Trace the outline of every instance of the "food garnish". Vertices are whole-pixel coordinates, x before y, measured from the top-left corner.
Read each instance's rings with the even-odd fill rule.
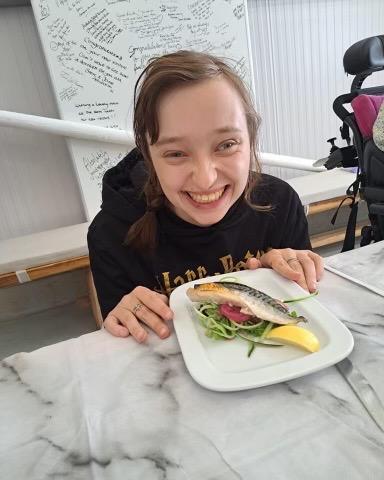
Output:
[[[204,327],[206,336],[218,340],[230,340],[237,337],[249,343],[248,358],[252,354],[256,345],[272,347],[281,346],[288,344],[302,348],[312,353],[319,349],[319,342],[313,333],[306,329],[296,326],[297,322],[307,322],[303,316],[299,316],[296,311],[290,311],[286,303],[271,297],[265,293],[243,284],[232,281],[221,281],[197,284],[186,292],[189,299],[200,304],[198,308],[194,308],[200,323]],[[291,300],[296,302],[308,298],[304,297]]]

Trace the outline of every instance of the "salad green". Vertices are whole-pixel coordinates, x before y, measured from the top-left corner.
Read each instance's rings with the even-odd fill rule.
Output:
[[[236,323],[220,314],[218,305],[214,303],[203,303],[198,308],[194,308],[200,323],[205,329],[205,333],[207,337],[217,340],[221,340],[225,339],[230,340],[237,337],[242,339],[248,341],[249,345],[248,356],[252,354],[256,344],[271,346],[282,346],[281,344],[265,339],[265,337],[268,333],[276,324],[268,321],[261,321],[257,323],[251,322]]]

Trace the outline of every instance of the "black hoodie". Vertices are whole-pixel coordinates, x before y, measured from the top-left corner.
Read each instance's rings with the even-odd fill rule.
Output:
[[[147,175],[143,159],[138,150],[134,149],[114,167],[106,172],[103,179],[102,202],[101,210],[94,219],[88,230],[88,244],[91,267],[103,318],[113,309],[123,296],[139,285],[167,294],[183,283],[210,275],[225,273],[244,269],[247,258],[259,255],[271,248],[311,249],[306,218],[298,194],[285,182],[272,176],[263,174],[252,196],[253,202],[258,205],[272,205],[271,210],[266,212],[255,211],[241,199],[234,204],[220,222],[208,227],[200,227],[182,220],[166,207],[156,212],[158,241],[154,254],[138,251],[123,244],[129,227],[144,214],[146,208],[142,188]]]

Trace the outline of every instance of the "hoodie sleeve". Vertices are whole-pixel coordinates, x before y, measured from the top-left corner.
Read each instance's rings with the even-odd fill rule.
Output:
[[[94,282],[103,319],[105,319],[108,314],[119,302],[123,296],[131,291],[135,286],[128,277],[125,271],[121,268],[119,264],[103,246],[98,244],[93,237],[92,232],[89,231],[87,239],[89,252],[90,264]]]

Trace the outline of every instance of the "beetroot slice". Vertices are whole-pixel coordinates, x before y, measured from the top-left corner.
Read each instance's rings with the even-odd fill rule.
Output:
[[[233,321],[237,323],[242,323],[248,321],[253,316],[240,312],[241,307],[234,306],[227,304],[222,304],[220,305],[219,306],[219,310],[220,314]]]

